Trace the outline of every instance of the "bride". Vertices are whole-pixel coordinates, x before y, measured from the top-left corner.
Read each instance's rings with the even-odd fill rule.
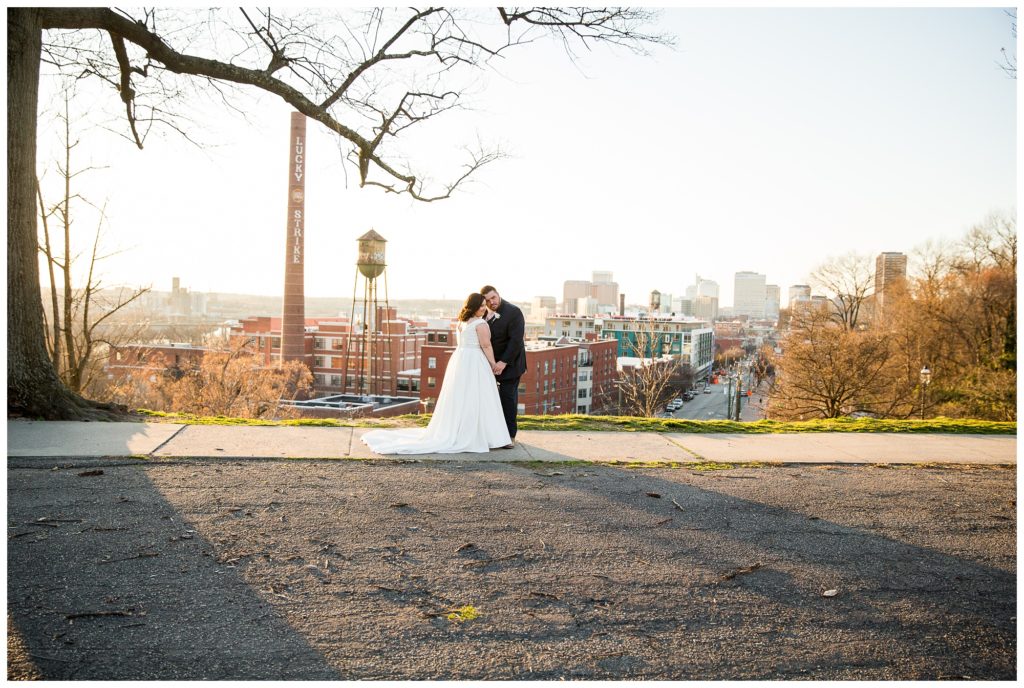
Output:
[[[362,441],[378,454],[458,453],[463,452],[483,453],[495,448],[511,446],[511,440],[504,419],[493,369],[495,361],[490,339],[490,329],[483,317],[487,311],[483,295],[474,292],[468,296],[459,316],[457,346],[448,363],[435,410],[426,428],[369,431],[362,436]]]

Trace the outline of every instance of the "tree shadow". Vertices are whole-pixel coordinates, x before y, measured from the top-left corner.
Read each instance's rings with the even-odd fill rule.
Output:
[[[775,468],[726,471],[707,474],[685,469],[624,469],[607,465],[591,468],[551,463],[534,470],[551,483],[544,499],[525,497],[519,508],[543,517],[557,493],[577,493],[576,528],[597,544],[591,564],[598,571],[609,552],[634,557],[633,580],[643,579],[645,569],[662,573],[666,566],[678,568],[681,591],[669,591],[690,612],[694,596],[708,605],[708,613],[689,618],[690,628],[722,622],[734,624],[740,640],[748,620],[763,630],[766,621],[740,607],[770,606],[780,627],[770,636],[780,641],[788,632],[798,635],[812,626],[830,634],[837,644],[824,643],[820,657],[795,662],[804,666],[830,661],[855,668],[880,669],[902,651],[923,651],[928,657],[915,657],[914,678],[966,675],[994,679],[1014,678],[1016,671],[1016,585],[1015,558],[1004,568],[973,559],[970,552],[949,553],[964,546],[927,531],[948,526],[931,522],[923,507],[889,514],[900,521],[886,524],[868,509],[842,520],[820,516],[844,501],[825,480],[794,481],[787,506],[760,492],[763,500],[729,493],[758,494],[758,472]],[[677,629],[681,623],[668,604],[630,610],[626,617],[640,620],[647,629]],[[1016,528],[1010,516],[1002,522],[972,515],[959,537]],[[867,660],[839,641],[844,639],[861,644],[867,638],[893,656]],[[598,471],[610,471],[615,478],[597,481],[575,476]],[[711,612],[722,597],[738,601],[729,611]],[[858,469],[807,467],[805,474]],[[907,533],[907,541],[885,534],[883,530]],[[940,512],[952,506],[944,502],[927,508]],[[874,497],[882,501],[899,494],[898,490]],[[779,671],[786,675],[786,659],[779,658]],[[614,527],[603,527],[602,520],[615,520]],[[923,538],[936,546],[910,542]],[[628,550],[620,549],[622,540],[629,540]],[[615,570],[622,583],[624,568]],[[1003,552],[1003,562],[1014,555]],[[760,678],[778,678],[776,672]],[[1005,535],[1012,544],[1014,532]]]
[[[839,489],[861,490],[852,479],[827,481],[830,470],[808,468],[769,485],[757,478],[779,469],[750,469],[704,474],[685,469],[637,470],[577,463],[488,462],[469,456],[434,462],[204,462],[141,469],[137,466],[9,470],[9,613],[32,661],[47,679],[281,678],[498,679],[613,678],[937,678],[945,676],[1004,679],[1015,676],[1015,577],[1006,557],[985,564],[960,531],[950,543],[929,539],[930,514],[874,513],[863,493],[844,501]],[[908,503],[957,494],[890,489],[871,498]],[[448,616],[468,603],[481,610],[481,618],[461,624]],[[977,536],[1007,537],[1008,516],[1000,532],[979,530]],[[962,528],[983,527],[986,519],[972,516]],[[98,612],[124,612],[130,616],[79,616]]]
[[[183,521],[179,513],[137,466],[86,465],[50,471],[51,462],[39,460],[36,467],[8,470],[8,611],[10,624],[23,643],[28,660],[46,680],[124,680],[311,679],[336,680],[342,677],[274,609],[242,580],[235,569],[216,561],[213,547]],[[115,489],[96,483],[117,480]]]

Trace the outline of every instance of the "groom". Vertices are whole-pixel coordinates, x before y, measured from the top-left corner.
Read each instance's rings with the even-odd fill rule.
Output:
[[[514,448],[517,429],[518,391],[520,378],[526,372],[526,356],[524,340],[525,332],[525,321],[522,312],[517,306],[503,300],[493,286],[487,285],[480,290],[489,309],[493,312],[488,321],[496,363],[493,370],[499,385],[499,396],[505,420],[512,443],[503,448]]]

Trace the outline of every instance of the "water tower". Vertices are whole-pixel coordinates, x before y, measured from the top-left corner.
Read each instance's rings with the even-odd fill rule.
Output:
[[[381,388],[384,356],[381,345],[390,346],[389,317],[390,308],[388,302],[385,251],[386,240],[372,229],[357,240],[358,244],[357,269],[353,292],[351,325],[349,335],[346,377],[346,390],[369,395],[377,394]],[[378,278],[383,276],[384,286],[383,310],[379,299]],[[349,369],[354,373],[354,389],[348,385]],[[361,326],[356,328],[356,315],[361,308]],[[360,276],[363,284],[362,295],[359,295]]]

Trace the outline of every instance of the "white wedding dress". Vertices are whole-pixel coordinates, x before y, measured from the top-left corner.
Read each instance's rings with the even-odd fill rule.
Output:
[[[480,345],[476,327],[485,321],[481,318],[474,318],[458,324],[456,349],[452,354],[446,369],[436,407],[427,428],[376,430],[365,433],[361,440],[378,454],[481,453],[510,444],[511,440],[504,420],[495,377]]]

